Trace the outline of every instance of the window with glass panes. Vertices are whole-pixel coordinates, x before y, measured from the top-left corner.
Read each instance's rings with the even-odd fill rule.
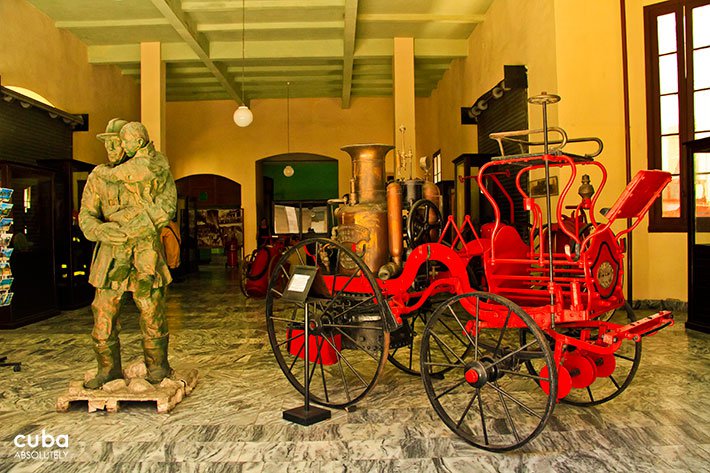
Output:
[[[689,178],[686,172],[684,142],[710,135],[710,0],[673,0],[645,7],[644,16],[646,43],[647,116],[649,167],[669,171],[674,177],[651,211],[649,230],[654,231],[685,231],[686,211],[683,197]],[[710,169],[700,171],[695,183],[697,196],[710,195]]]
[[[439,150],[433,154],[433,182],[436,183],[440,182],[442,180],[441,157],[441,151]]]

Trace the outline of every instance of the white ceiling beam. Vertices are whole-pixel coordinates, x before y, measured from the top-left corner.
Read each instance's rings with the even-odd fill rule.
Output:
[[[118,45],[92,45],[87,47],[89,62],[93,64],[129,64],[140,65],[140,44],[122,44]],[[164,61],[173,63],[178,62],[199,62],[200,60],[197,54],[185,43],[161,43],[161,56]]]
[[[342,96],[341,108],[346,109],[350,107],[350,95],[352,83],[352,75],[355,50],[356,28],[357,20],[358,0],[346,0],[344,11],[343,71]]]
[[[482,23],[485,19],[485,15],[467,15],[445,14],[437,14],[423,13],[419,14],[411,13],[406,14],[400,13],[398,14],[364,14],[358,15],[358,21],[364,22],[395,23],[436,23],[459,24],[469,25]]]
[[[266,22],[245,24],[245,31],[251,32],[268,31],[307,30],[342,30],[344,26],[344,21],[315,21],[311,22]],[[242,31],[242,22],[235,23],[202,23],[197,25],[197,31],[201,32]]]
[[[178,0],[150,0],[153,4],[163,15],[170,23],[176,31],[223,86],[227,92],[237,103],[241,104],[244,102],[241,96],[241,90],[236,90],[233,79],[228,76],[225,66],[213,61],[210,57],[210,45],[208,40],[205,35],[196,31],[194,24],[191,20],[181,8]]]
[[[339,65],[328,65],[296,66],[284,65],[282,66],[245,66],[245,74],[248,76],[258,74],[266,74],[279,77],[288,76],[298,77],[309,76],[313,74],[328,75],[335,77],[342,77],[341,72],[343,68]],[[168,68],[168,72],[170,76],[184,77],[187,76],[198,76],[213,77],[205,67],[173,66]],[[126,76],[140,76],[140,68],[131,66],[122,69],[122,74]],[[241,73],[241,66],[231,66],[226,69],[230,73]]]
[[[122,44],[120,45],[91,45],[87,47],[88,53],[88,59],[91,64],[140,64],[140,44]]]
[[[258,41],[248,42],[245,49],[247,59],[257,60],[292,59],[342,59],[343,41],[338,39],[326,40],[278,41]],[[450,59],[467,56],[468,48],[467,40],[416,39],[414,47],[415,51],[415,59]],[[140,48],[138,44],[124,44],[122,45],[96,45],[88,47],[90,62],[96,64],[119,64],[140,63]],[[358,59],[388,58],[392,56],[393,42],[388,39],[370,39],[356,41],[355,52],[355,68],[361,67],[358,63]],[[198,53],[184,43],[163,43],[161,47],[163,59],[168,62],[193,62],[200,59]],[[241,61],[241,41],[227,42],[213,41],[210,46],[210,61]],[[423,67],[439,68],[435,65],[424,66]]]
[[[191,92],[186,92],[172,93],[169,91],[166,92],[166,99],[168,102],[187,101],[221,100],[224,100],[229,98],[228,94],[224,91],[220,92],[209,92],[205,93],[197,91]]]
[[[309,83],[311,82],[300,82],[292,83],[287,86],[286,82],[280,83],[264,83],[250,86],[250,90],[283,90],[285,94],[287,90],[300,90],[318,88],[327,88],[336,90],[340,90],[340,85],[339,81],[331,83],[325,82]]]
[[[87,20],[65,21],[55,21],[55,27],[62,29],[79,29],[102,28],[130,27],[147,26],[159,26],[170,25],[169,21],[165,17],[161,18],[147,18],[125,19],[103,20]]]
[[[200,85],[198,86],[190,84],[172,84],[168,89],[168,91],[174,93],[174,92],[183,91],[197,90],[205,92],[218,92],[222,91],[226,93],[220,84],[216,84],[212,85],[206,84]]]
[[[279,10],[286,8],[297,8],[301,10],[305,9],[342,8],[345,0],[245,0],[245,9],[264,10],[272,9]],[[212,0],[208,1],[190,0],[186,0],[182,2],[182,10],[186,12],[194,12],[194,11],[207,12],[242,11],[242,0]]]
[[[305,81],[316,81],[322,83],[326,82],[335,84],[339,84],[342,80],[341,75],[333,76],[323,76],[319,75],[305,76],[281,76],[277,77],[271,76],[251,76],[245,75],[244,81],[250,83],[277,84],[281,84],[285,87],[287,82],[291,82],[292,85]]]
[[[456,39],[452,40],[448,39],[415,39],[414,44],[414,50],[415,62],[417,58],[447,58],[466,57],[468,54],[468,40],[464,39]],[[389,57],[393,56],[393,41],[390,39],[365,39],[357,41],[356,45],[355,56],[356,61],[360,58]]]
[[[249,41],[245,47],[245,59],[269,59],[282,58],[286,59],[297,58],[329,58],[340,59],[342,55],[343,41],[339,39],[330,40],[310,40],[288,41]],[[221,61],[241,59],[241,41],[230,42],[212,41],[210,51],[212,59]]]
[[[168,86],[178,84],[215,84],[219,85],[217,79],[211,76],[206,77],[170,77],[166,79],[166,83]]]
[[[274,66],[245,66],[245,73],[267,73],[272,75],[291,74],[309,74],[313,72],[323,73],[334,72],[339,75],[342,69],[341,65],[301,65],[295,66],[287,64]],[[241,71],[241,66],[229,66],[227,70],[231,72]]]

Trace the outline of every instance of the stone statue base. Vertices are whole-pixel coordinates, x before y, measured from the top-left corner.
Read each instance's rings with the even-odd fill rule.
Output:
[[[108,382],[99,389],[87,389],[83,387],[83,381],[70,381],[68,390],[57,399],[56,408],[59,412],[67,411],[71,402],[80,401],[88,401],[88,411],[105,410],[109,412],[117,412],[121,401],[156,401],[158,413],[166,413],[173,409],[185,396],[189,395],[197,384],[198,374],[196,369],[177,369],[170,378],[166,378],[158,385],[152,385],[144,379],[146,375],[146,369],[143,362],[136,362],[123,371],[124,379],[119,379]],[[86,373],[84,377],[85,381],[94,377],[96,373],[96,368]]]

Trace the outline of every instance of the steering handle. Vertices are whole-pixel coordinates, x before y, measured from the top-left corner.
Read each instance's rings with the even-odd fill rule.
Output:
[[[528,102],[536,105],[551,104],[559,102],[562,99],[559,95],[543,93],[542,94],[536,95],[528,98]]]

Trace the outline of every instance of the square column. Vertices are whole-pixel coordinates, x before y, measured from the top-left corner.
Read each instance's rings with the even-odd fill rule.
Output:
[[[161,42],[146,42],[140,44],[141,54],[141,121],[145,126],[157,150],[165,154],[166,137],[165,124],[166,78],[166,67],[161,55]]]
[[[413,178],[417,175],[417,159],[415,112],[415,88],[414,65],[414,38],[394,38],[393,71],[394,124],[395,143],[397,150],[405,153],[412,149],[412,166]],[[399,129],[402,125],[406,128],[405,135],[405,149],[401,149],[401,133]],[[408,175],[399,177],[409,178]]]

